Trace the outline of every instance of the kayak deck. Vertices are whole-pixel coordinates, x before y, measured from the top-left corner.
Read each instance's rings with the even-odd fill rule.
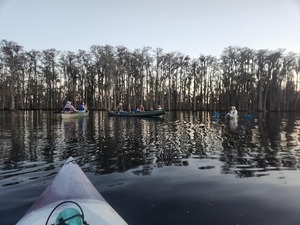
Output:
[[[16,225],[35,225],[46,224],[47,219],[52,212],[53,211],[48,224],[54,224],[57,216],[62,211],[67,208],[74,208],[80,211],[74,202],[80,206],[84,214],[84,218],[88,224],[123,225],[127,224],[106,201],[96,189],[71,156],[56,176],[51,185],[47,188],[24,216]],[[68,201],[64,204],[58,205],[63,201]],[[53,210],[56,206],[59,206],[54,211]]]

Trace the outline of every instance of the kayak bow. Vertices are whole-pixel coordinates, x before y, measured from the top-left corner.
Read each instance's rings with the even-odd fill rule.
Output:
[[[111,206],[107,202],[96,189],[71,156],[64,164],[64,165],[54,179],[52,183],[42,194],[16,225],[41,225],[45,224],[58,225],[64,224],[69,225],[97,224],[106,225],[125,225],[127,224]]]

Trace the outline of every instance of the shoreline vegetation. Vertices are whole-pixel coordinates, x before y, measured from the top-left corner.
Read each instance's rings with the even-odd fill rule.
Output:
[[[71,100],[76,108],[81,102],[85,102],[90,110],[112,110],[119,102],[123,102],[124,109],[131,110],[141,104],[145,106],[145,110],[155,109],[160,105],[167,111],[226,111],[234,104],[239,111],[246,111],[250,113],[257,111],[300,111],[300,53],[287,52],[283,49],[271,50],[265,49],[255,50],[245,47],[230,46],[224,49],[219,57],[200,54],[198,58],[193,58],[180,52],[165,52],[160,48],[154,49],[148,46],[141,49],[130,50],[123,46],[97,45],[91,46],[89,50],[68,51],[64,52],[54,49],[24,51],[24,47],[13,41],[0,40],[0,110],[60,110],[66,101]]]

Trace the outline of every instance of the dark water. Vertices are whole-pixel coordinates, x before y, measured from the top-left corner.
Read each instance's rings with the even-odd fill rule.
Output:
[[[285,114],[273,113],[256,115],[252,118],[246,118],[241,114],[237,123],[225,121],[222,115],[218,121],[211,117],[212,112],[184,113],[169,113],[163,118],[146,119],[140,118],[108,118],[104,112],[94,112],[86,119],[61,120],[57,115],[42,111],[28,112],[0,112],[0,224],[11,225],[17,222],[52,180],[68,156],[73,156],[98,190],[117,212],[131,225],[200,224],[257,225],[280,224],[285,225],[300,224],[300,181],[299,160],[300,116],[294,113]]]

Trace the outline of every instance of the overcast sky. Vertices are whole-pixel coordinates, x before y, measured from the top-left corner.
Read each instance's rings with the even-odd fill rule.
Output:
[[[23,46],[25,50],[43,50],[53,48],[64,51],[70,50],[75,52],[79,49],[88,50],[93,45],[107,45],[117,46],[122,45],[131,50],[148,46],[154,48],[161,48],[166,52],[178,51],[196,58],[201,54],[219,56],[226,47],[231,46],[248,47],[256,50],[261,49],[275,50],[281,48],[300,54],[300,0],[0,0],[0,40],[14,41]]]

